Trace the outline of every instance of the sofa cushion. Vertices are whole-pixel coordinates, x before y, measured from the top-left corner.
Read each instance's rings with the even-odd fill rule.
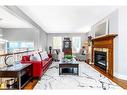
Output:
[[[45,56],[43,52],[41,52],[40,55],[42,60],[46,59],[45,58]]]
[[[33,61],[41,61],[41,58],[39,54],[37,53],[33,55],[31,55],[30,60]]]
[[[44,51],[45,60],[47,58],[49,58],[48,55],[46,51]]]
[[[31,62],[32,61],[34,56],[33,53],[30,57]]]
[[[49,58],[47,52],[45,51],[43,52],[41,52],[40,55],[42,60],[44,60],[48,58]]]

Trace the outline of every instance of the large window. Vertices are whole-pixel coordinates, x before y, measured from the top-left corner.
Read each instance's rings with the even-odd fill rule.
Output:
[[[62,47],[62,37],[53,37],[53,49],[60,49],[61,51]]]
[[[81,37],[72,37],[72,52],[75,53],[79,53],[79,52],[81,48]]]
[[[33,50],[34,49],[34,45],[33,42],[22,42],[20,47],[23,48],[28,48],[28,50]]]
[[[20,51],[29,50],[34,50],[34,43],[32,42],[8,42],[7,45],[7,51],[9,52],[13,52],[18,51],[16,52]]]

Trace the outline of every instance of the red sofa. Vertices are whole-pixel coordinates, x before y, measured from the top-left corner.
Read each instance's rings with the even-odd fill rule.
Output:
[[[30,58],[31,55],[27,55],[23,56],[22,57],[21,63],[23,64],[24,63],[32,63],[33,65],[33,77],[36,78],[34,77],[39,78],[41,78],[44,73],[48,68],[49,66],[52,62],[52,55],[50,54],[48,54],[49,59],[48,57],[47,59],[40,61],[31,61]]]

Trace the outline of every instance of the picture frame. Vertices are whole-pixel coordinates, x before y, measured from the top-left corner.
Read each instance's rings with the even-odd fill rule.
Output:
[[[94,38],[99,37],[106,35],[110,34],[109,33],[109,20],[108,19],[104,19],[100,21],[94,25],[93,24],[92,31],[93,33],[94,31]]]

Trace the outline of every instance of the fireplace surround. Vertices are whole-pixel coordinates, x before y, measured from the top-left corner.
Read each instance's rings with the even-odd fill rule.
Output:
[[[104,36],[100,37],[99,37],[92,39],[92,61],[96,67],[95,58],[94,60],[95,56],[95,52],[94,54],[96,48],[103,49],[104,48],[108,49],[107,53],[108,59],[107,57],[107,62],[108,64],[106,68],[109,68],[107,69],[103,70],[105,71],[106,70],[106,73],[111,74],[109,75],[113,76],[113,69],[114,65],[113,67],[114,63],[113,60],[114,62],[114,54],[113,56],[114,52],[113,53],[114,49],[114,45],[113,47],[114,43],[114,38],[118,35],[116,34],[111,34],[107,35]]]

